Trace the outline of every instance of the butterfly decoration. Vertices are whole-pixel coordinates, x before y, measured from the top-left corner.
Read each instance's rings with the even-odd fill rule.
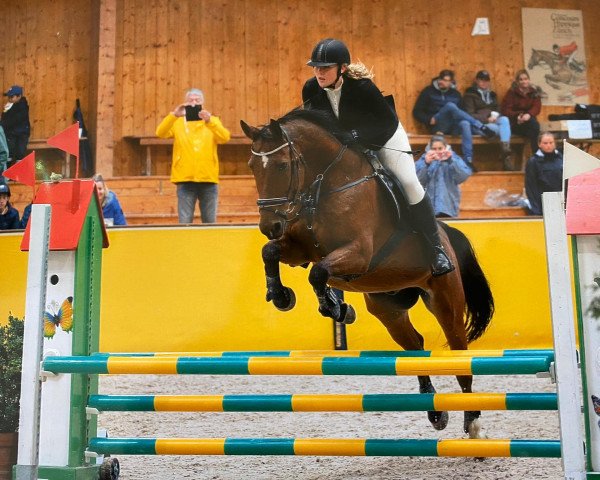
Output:
[[[49,338],[53,338],[59,325],[64,332],[70,332],[73,327],[73,314],[72,305],[73,297],[69,297],[64,300],[59,308],[58,303],[54,301],[47,306],[48,310],[44,311],[44,337]]]
[[[593,404],[594,410],[597,416],[600,416],[600,398],[594,395],[591,395],[592,402]],[[598,426],[600,427],[600,419],[598,422]]]

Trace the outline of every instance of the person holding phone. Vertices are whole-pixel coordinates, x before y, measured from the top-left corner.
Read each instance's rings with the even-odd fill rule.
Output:
[[[415,164],[416,171],[420,182],[427,192],[431,199],[436,217],[458,217],[461,195],[459,185],[472,175],[472,171],[462,158],[452,150],[442,135],[433,135],[424,153]]]
[[[171,181],[177,185],[178,211],[179,224],[193,223],[195,204],[199,203],[202,223],[214,223],[216,219],[218,196],[219,168],[217,145],[229,142],[231,133],[224,127],[219,118],[204,108],[204,94],[200,89],[192,88],[186,92],[184,101],[163,119],[156,129],[156,135],[161,138],[174,138],[171,177]]]

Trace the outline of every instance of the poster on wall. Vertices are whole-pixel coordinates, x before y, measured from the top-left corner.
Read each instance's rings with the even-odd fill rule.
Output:
[[[546,105],[567,105],[571,106],[576,103],[589,103],[589,91],[588,87],[582,14],[581,10],[567,10],[523,8],[522,13],[524,59],[533,84],[539,87],[542,91],[542,103]]]

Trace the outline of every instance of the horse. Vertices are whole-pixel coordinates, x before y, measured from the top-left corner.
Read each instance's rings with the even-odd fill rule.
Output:
[[[368,311],[379,319],[397,344],[406,350],[424,350],[424,338],[409,321],[409,310],[420,298],[439,323],[452,350],[466,350],[470,342],[480,337],[489,325],[494,311],[494,301],[489,285],[468,239],[459,230],[440,223],[440,232],[445,250],[458,268],[446,275],[434,277],[430,269],[430,248],[423,237],[410,229],[405,220],[400,220],[397,206],[390,198],[381,170],[366,160],[361,148],[352,142],[352,137],[341,129],[336,119],[316,111],[296,109],[262,127],[256,127],[240,122],[244,134],[252,141],[249,165],[254,175],[259,196],[260,230],[269,240],[262,249],[268,299],[281,311],[288,311],[295,306],[295,294],[280,279],[280,262],[293,266],[307,266],[312,263],[308,278],[318,299],[320,314],[343,323],[352,323],[356,317],[354,309],[337,296],[331,287],[346,291],[363,292]],[[470,438],[480,438],[480,411],[465,411],[463,428]],[[435,429],[443,430],[449,421],[446,411],[428,411],[428,418]],[[418,376],[420,393],[436,393],[429,376]],[[472,376],[462,375],[456,377],[463,392],[472,392]]]
[[[545,74],[545,80],[550,86],[556,89],[560,89],[558,83],[562,83],[570,85],[581,85],[585,84],[584,80],[579,73],[573,70],[567,63],[563,61],[559,55],[553,52],[545,50],[539,50],[533,49],[528,64],[528,70],[536,66],[546,64],[552,72],[552,74]]]

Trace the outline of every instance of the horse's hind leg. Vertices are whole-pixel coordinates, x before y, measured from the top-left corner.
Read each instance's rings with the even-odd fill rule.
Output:
[[[465,350],[468,348],[467,335],[464,320],[464,296],[461,288],[458,295],[456,288],[452,288],[448,285],[436,289],[434,294],[430,295],[426,294],[422,296],[424,302],[427,308],[431,311],[438,321],[452,350]],[[464,431],[469,434],[469,438],[481,438],[480,432],[481,426],[479,418],[482,413],[479,411],[464,411]],[[471,375],[464,375],[456,377],[463,393],[472,393],[472,381],[473,379]],[[450,278],[437,280],[440,282],[448,282]]]
[[[370,313],[376,316],[387,329],[394,341],[405,350],[424,350],[424,339],[415,329],[409,319],[408,310],[417,302],[421,290],[417,288],[409,288],[393,294],[365,294],[366,305]],[[448,424],[448,411],[427,411],[429,421],[436,430],[443,430]],[[419,388],[419,393],[434,394],[437,393],[429,376],[418,376]]]
[[[296,300],[294,292],[291,288],[283,286],[280,277],[280,270],[279,265],[281,253],[281,246],[275,241],[270,241],[262,248],[262,256],[265,269],[267,293],[266,296],[266,301],[272,301],[276,308],[282,311],[287,311],[292,309],[295,305]]]

